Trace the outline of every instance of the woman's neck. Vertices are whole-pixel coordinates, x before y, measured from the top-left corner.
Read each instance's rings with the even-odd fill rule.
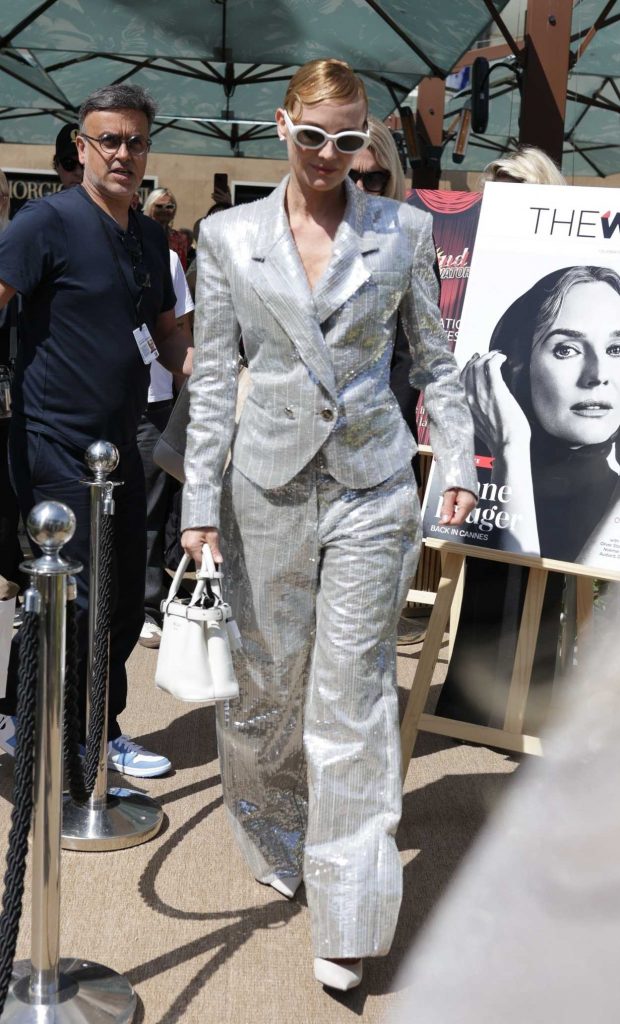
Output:
[[[304,189],[296,178],[291,175],[286,193],[285,203],[290,223],[311,220],[324,224],[328,222],[341,221],[346,207],[346,191],[343,183],[338,187],[325,192],[319,192],[314,189]]]

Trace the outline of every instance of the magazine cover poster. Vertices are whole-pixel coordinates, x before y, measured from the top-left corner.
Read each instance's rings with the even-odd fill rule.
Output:
[[[482,194],[477,192],[413,189],[406,202],[432,215],[434,240],[437,251],[438,265],[441,282],[440,309],[443,325],[450,348],[454,349],[457,338],[465,293],[469,276]],[[422,393],[419,399],[416,412],[418,443],[422,445],[430,445],[428,418]]]
[[[620,577],[620,192],[610,189],[490,183],[485,188],[474,254],[455,352],[475,424],[479,503],[462,527],[444,527],[438,522],[441,499],[435,466],[424,501],[424,534],[429,538],[577,564],[606,577]]]

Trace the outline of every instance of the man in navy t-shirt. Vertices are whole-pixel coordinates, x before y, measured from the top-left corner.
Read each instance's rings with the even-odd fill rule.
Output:
[[[85,565],[78,577],[78,616],[80,637],[81,677],[85,681],[88,629],[89,488],[79,482],[85,476],[84,452],[95,439],[114,442],[120,453],[114,522],[115,602],[112,616],[110,662],[109,766],[127,774],[143,777],[162,774],[171,766],[167,758],[144,750],[121,733],[117,718],[125,707],[127,684],[125,662],[137,641],[142,626],[146,543],[144,479],[136,443],[137,423],[146,406],[150,363],[155,345],[161,362],[171,371],[188,373],[192,366],[186,338],[177,330],[167,242],[159,224],[129,209],[132,197],[144,176],[155,105],[142,88],[122,84],[99,89],[81,105],[76,143],[84,172],[82,185],[26,205],[0,238],[0,308],[19,292],[23,301],[10,438],[11,468],[23,516],[39,501],[47,499],[65,501],[77,515],[76,534],[63,551]],[[10,750],[11,718],[0,719],[0,745]],[[0,707],[5,716],[14,715],[14,685]]]

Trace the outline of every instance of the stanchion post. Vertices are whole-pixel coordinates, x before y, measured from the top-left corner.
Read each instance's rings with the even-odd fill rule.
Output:
[[[117,449],[111,444],[101,441],[90,446],[86,454],[86,461],[93,474],[93,480],[88,482],[90,489],[90,560],[89,583],[89,641],[87,657],[87,720],[94,697],[95,644],[99,607],[99,584],[101,573],[102,530],[103,516],[113,514],[113,488],[117,483],[108,481],[108,475],[116,469],[119,459]],[[101,811],[107,807],[107,745],[108,739],[107,725],[103,729],[99,751],[97,779],[89,804],[91,811]],[[104,722],[108,721],[109,689],[106,685],[104,713]],[[107,641],[107,674],[109,674],[109,635]]]
[[[60,959],[60,869],[62,802],[62,731],[65,678],[67,577],[83,567],[60,556],[60,549],[74,534],[76,517],[67,506],[56,502],[42,502],[31,511],[27,525],[31,539],[44,552],[40,558],[24,563],[22,569],[31,575],[33,583],[26,593],[25,610],[39,612],[39,667],[35,743],[34,802],[32,832],[32,916],[31,961],[16,962],[1,1022],[5,1024],[93,1024],[105,1020],[115,1024],[127,1024],[134,1016],[136,996],[128,980],[102,965],[79,959]]]
[[[93,792],[87,804],[79,805],[67,797],[65,801],[62,834],[63,848],[85,851],[117,850],[141,844],[156,835],[163,821],[163,813],[159,804],[143,794],[127,788],[107,788],[107,725],[105,725],[101,739],[98,760],[98,772]],[[121,483],[107,479],[120,460],[115,445],[105,441],[96,441],[86,451],[86,462],[93,474],[93,479],[82,481],[91,488],[89,600],[89,642],[87,662],[87,694],[89,710],[94,697],[95,663],[95,642],[97,637],[101,571],[103,518],[114,513],[113,489]],[[109,634],[107,640],[105,704],[104,720],[107,724],[107,707],[109,698]]]

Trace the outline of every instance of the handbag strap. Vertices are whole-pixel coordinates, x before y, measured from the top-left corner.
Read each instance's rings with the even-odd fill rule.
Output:
[[[199,603],[203,596],[208,579],[211,583],[211,587],[217,606],[223,603],[220,580],[222,575],[216,568],[210,548],[206,543],[202,549],[202,561],[200,569],[196,574],[197,579],[189,606],[192,607]],[[166,606],[175,599],[192,557],[185,552],[180,562],[172,581],[165,604]]]
[[[208,579],[212,593],[217,605],[223,603],[222,588],[221,584],[222,574],[219,567],[215,564],[211,550],[208,544],[204,544],[202,550],[202,563],[200,569],[197,573],[197,580],[203,585],[199,596],[201,596]],[[194,605],[195,601],[193,597],[190,603]],[[196,590],[194,596],[196,596]]]

